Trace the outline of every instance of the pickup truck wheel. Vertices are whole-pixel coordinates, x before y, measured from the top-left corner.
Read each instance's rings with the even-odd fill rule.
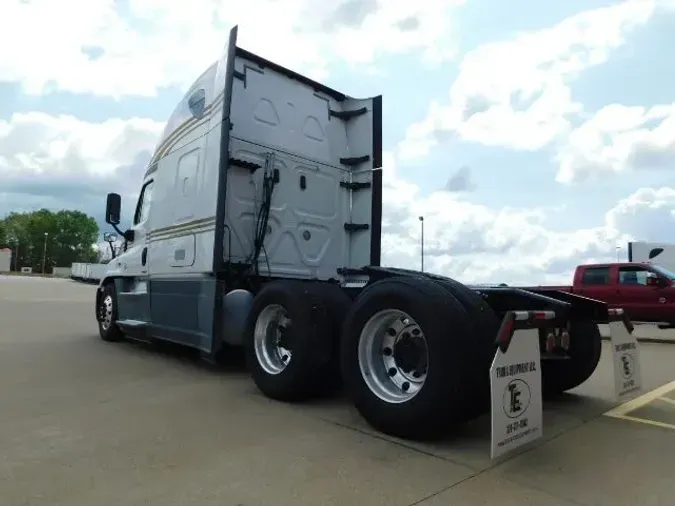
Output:
[[[469,316],[469,323],[473,331],[470,350],[471,356],[465,359],[472,363],[474,376],[470,384],[473,391],[467,398],[465,408],[468,418],[474,418],[490,411],[490,387],[489,370],[495,354],[495,341],[501,323],[494,312],[484,299],[475,291],[459,282],[451,279],[434,280],[458,300]]]
[[[431,439],[441,436],[454,425],[467,419],[462,404],[468,369],[466,358],[472,336],[467,315],[459,303],[435,282],[420,277],[397,277],[377,281],[363,291],[352,305],[343,332],[341,343],[341,362],[343,381],[351,399],[357,409],[370,425],[386,434],[409,439]]]
[[[117,297],[116,290],[113,282],[105,284],[99,299],[97,310],[97,316],[99,332],[101,339],[107,342],[117,342],[123,340],[124,335],[116,324],[118,318]]]
[[[253,380],[262,393],[273,399],[288,402],[300,401],[317,394],[324,388],[329,369],[330,355],[330,319],[325,308],[305,283],[294,281],[272,281],[265,285],[254,299],[245,336],[245,355]]]
[[[561,360],[542,360],[542,388],[545,395],[556,395],[581,385],[593,374],[600,360],[602,349],[602,338],[598,327],[595,323],[581,322],[572,322],[570,329],[570,343],[568,353],[569,358]]]

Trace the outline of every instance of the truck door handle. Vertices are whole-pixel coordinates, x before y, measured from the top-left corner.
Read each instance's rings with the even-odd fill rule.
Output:
[[[147,261],[147,247],[144,247],[142,251],[141,258],[142,266],[145,266]]]

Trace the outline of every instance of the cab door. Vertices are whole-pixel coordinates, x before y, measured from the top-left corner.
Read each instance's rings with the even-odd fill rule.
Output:
[[[122,269],[125,275],[142,278],[146,278],[148,274],[148,261],[147,246],[149,224],[148,221],[154,185],[154,180],[150,179],[143,184],[135,212],[131,230],[133,234],[133,240],[128,242],[125,254],[121,257],[123,261]]]
[[[657,287],[647,286],[647,278],[654,273],[644,267],[636,265],[628,265],[618,267],[618,284],[617,282],[618,305],[624,308],[630,318],[636,321],[660,321],[659,319],[663,317],[663,307],[665,303],[662,290]]]
[[[616,275],[609,265],[599,265],[595,266],[580,266],[581,271],[575,279],[574,289],[575,293],[610,304],[614,304],[617,297],[614,276]]]
[[[132,226],[129,230],[129,239],[126,244],[126,251],[110,262],[115,264],[114,268],[119,273],[115,280],[118,297],[118,323],[128,335],[140,339],[146,339],[146,327],[149,322],[150,304],[148,286],[148,232],[150,228],[150,214],[154,183],[154,179],[149,179],[144,182],[135,211]]]

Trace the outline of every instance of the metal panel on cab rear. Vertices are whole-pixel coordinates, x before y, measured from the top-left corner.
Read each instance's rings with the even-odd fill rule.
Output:
[[[286,278],[321,279],[336,278],[339,267],[358,268],[374,262],[380,264],[381,176],[378,169],[381,165],[381,98],[356,100],[241,49],[236,50],[230,115],[229,158],[225,196],[225,230],[223,258],[226,262],[245,263],[250,261],[255,247],[254,240],[264,196],[265,175],[274,174],[274,180],[268,225],[258,263],[261,273]]]

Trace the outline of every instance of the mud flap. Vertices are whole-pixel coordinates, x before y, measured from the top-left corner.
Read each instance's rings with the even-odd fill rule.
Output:
[[[613,308],[608,310],[609,317],[608,322],[610,331],[612,354],[614,370],[615,394],[618,401],[626,397],[642,390],[642,382],[638,342],[633,333],[634,327],[621,308]]]
[[[496,341],[497,349],[490,371],[491,393],[491,458],[495,459],[541,437],[543,421],[541,365],[538,328],[545,326],[556,316],[553,311],[510,311],[504,317]]]

